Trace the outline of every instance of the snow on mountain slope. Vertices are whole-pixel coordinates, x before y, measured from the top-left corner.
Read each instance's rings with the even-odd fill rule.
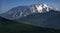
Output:
[[[21,6],[15,7],[9,10],[8,12],[1,14],[3,17],[10,19],[14,19],[20,17],[26,16],[34,13],[45,13],[50,11],[51,10],[56,10],[52,7],[47,6],[49,5],[43,4],[33,4],[35,5],[25,6]]]
[[[45,10],[45,12],[49,11],[48,6],[45,4],[44,4],[37,6],[36,4],[36,7],[39,13],[43,13]]]

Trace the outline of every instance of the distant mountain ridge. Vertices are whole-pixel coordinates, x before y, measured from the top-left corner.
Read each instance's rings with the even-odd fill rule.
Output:
[[[51,10],[57,10],[55,8],[51,7],[47,6],[49,5],[43,4],[36,4],[28,6],[23,6],[15,7],[11,9],[7,12],[0,15],[2,16],[9,19],[14,19],[19,17],[23,17],[31,14],[38,13],[45,13],[50,11]]]

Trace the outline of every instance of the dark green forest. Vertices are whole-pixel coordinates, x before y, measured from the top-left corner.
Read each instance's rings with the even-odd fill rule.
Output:
[[[0,33],[60,33],[60,30],[52,29],[48,28],[44,28],[40,27],[27,24],[19,23],[15,21],[6,19],[1,17],[0,18]]]

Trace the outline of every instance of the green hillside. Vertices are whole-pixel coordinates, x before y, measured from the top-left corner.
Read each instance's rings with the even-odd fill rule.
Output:
[[[58,30],[53,29],[45,28],[40,27],[27,24],[18,23],[18,22],[10,20],[8,20],[4,18],[0,17],[0,33],[60,33],[60,31]]]

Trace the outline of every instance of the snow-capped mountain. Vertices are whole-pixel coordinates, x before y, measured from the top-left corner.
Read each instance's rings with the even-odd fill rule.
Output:
[[[10,19],[14,19],[19,17],[23,17],[31,14],[38,13],[45,13],[51,11],[49,10],[54,10],[56,9],[45,4],[32,4],[34,5],[25,6],[21,6],[15,7],[11,9],[7,12],[2,14],[3,17]]]
[[[60,12],[59,12],[53,7],[49,6],[45,4],[32,4],[34,5],[25,6],[21,6],[15,7],[11,9],[7,12],[0,15],[1,16],[7,19],[15,20],[21,23],[31,24],[34,25],[42,27],[54,28],[55,29],[60,29]],[[23,22],[20,22],[21,21]]]
[[[35,5],[31,5],[31,7],[30,7],[33,13],[43,13],[51,11],[49,10],[54,10],[56,9],[45,4],[33,4]]]

